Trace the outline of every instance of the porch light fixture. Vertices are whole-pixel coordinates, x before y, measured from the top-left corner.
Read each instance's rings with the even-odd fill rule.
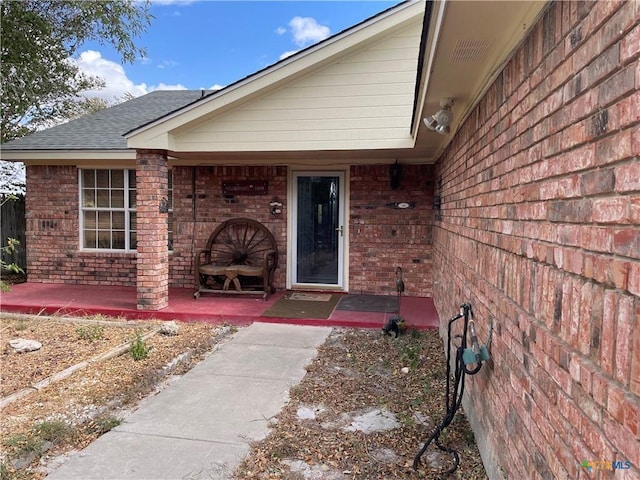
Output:
[[[451,108],[453,104],[453,99],[449,98],[445,98],[440,101],[441,109],[434,114],[424,118],[423,121],[427,128],[440,134],[444,135],[450,132],[450,128],[449,126],[453,118]]]
[[[159,204],[159,208],[158,206],[159,213],[168,213],[169,211],[168,199],[165,197],[164,197],[160,200]]]
[[[396,162],[390,166],[390,180],[391,188],[395,190],[399,188],[400,183],[400,179],[401,167],[397,160],[396,161]]]

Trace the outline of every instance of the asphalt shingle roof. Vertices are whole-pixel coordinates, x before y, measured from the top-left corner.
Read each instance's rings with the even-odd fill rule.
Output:
[[[2,144],[2,150],[108,150],[115,149],[119,150],[127,148],[127,142],[123,135],[132,130],[164,116],[200,99],[203,95],[202,90],[168,90],[166,91],[155,91],[114,106],[51,128],[33,133],[27,136]]]

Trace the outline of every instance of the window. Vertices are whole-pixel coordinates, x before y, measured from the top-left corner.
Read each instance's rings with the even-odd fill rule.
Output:
[[[136,195],[136,187],[135,170],[82,169],[80,173],[80,197],[81,209],[80,216],[81,244],[83,249],[98,249],[131,251],[136,249],[137,240]],[[170,250],[173,242],[172,173],[170,170],[169,175],[169,189],[168,202],[169,206],[168,225]]]

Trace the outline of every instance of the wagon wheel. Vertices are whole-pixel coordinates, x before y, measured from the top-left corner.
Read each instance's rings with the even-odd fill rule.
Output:
[[[270,231],[261,223],[251,219],[241,218],[227,220],[217,227],[209,239],[207,247],[225,265],[262,265],[265,252],[277,252],[277,247],[275,239]]]

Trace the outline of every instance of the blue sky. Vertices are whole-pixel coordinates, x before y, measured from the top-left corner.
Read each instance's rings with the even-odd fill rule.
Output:
[[[110,47],[93,42],[85,44],[80,50],[79,62],[82,70],[105,79],[106,89],[91,94],[112,101],[128,92],[136,96],[158,89],[207,89],[225,86],[276,62],[285,56],[331,36],[399,3],[401,0],[313,1],[223,1],[153,0],[151,11],[155,18],[145,33],[136,40],[136,44],[146,49],[147,55],[132,64],[122,64],[116,52]]]

